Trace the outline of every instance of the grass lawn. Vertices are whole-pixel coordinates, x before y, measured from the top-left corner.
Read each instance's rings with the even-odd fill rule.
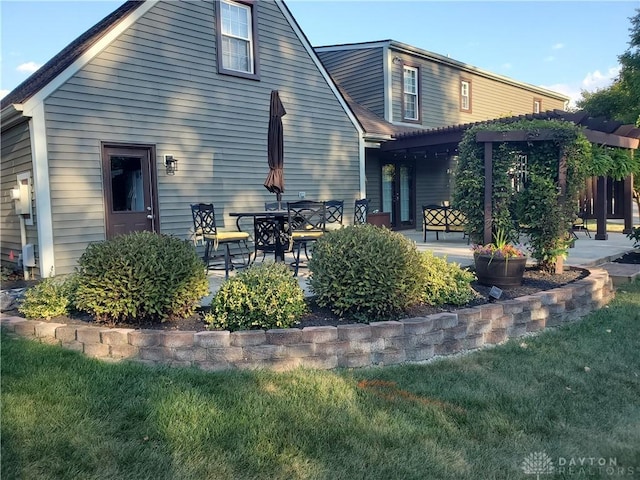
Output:
[[[575,324],[462,357],[441,360],[424,365],[333,371],[297,370],[289,373],[253,372],[209,373],[186,369],[156,369],[134,364],[108,364],[52,346],[2,336],[1,353],[1,474],[3,479],[418,479],[528,479],[577,478],[640,478],[640,281],[619,292],[613,304]],[[538,452],[555,466],[555,474],[546,474]],[[525,459],[531,460],[527,472],[521,468]],[[597,466],[603,458],[607,468]]]

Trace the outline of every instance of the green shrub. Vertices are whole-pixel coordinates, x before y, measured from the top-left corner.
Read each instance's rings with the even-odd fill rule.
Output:
[[[422,266],[422,270],[421,274],[425,285],[422,301],[430,305],[438,306],[446,304],[453,305],[462,305],[467,303],[472,300],[476,295],[470,285],[475,279],[475,275],[467,269],[462,269],[459,264],[446,262],[446,258],[441,258],[434,256],[432,252],[428,251],[421,254]]]
[[[232,277],[223,284],[212,300],[210,312],[204,314],[204,320],[215,328],[222,328],[227,330],[287,328],[298,322],[307,309],[303,291],[287,266],[281,263],[266,262],[259,265],[254,265]]]
[[[49,277],[44,279],[26,291],[22,302],[18,309],[24,316],[31,319],[36,318],[43,318],[48,320],[54,317],[68,315],[73,306],[73,301],[76,285],[76,279],[75,274],[64,278]]]
[[[422,266],[421,258],[415,244],[399,233],[370,225],[357,225],[326,233],[314,245],[313,256],[309,263],[309,268],[311,272],[310,287],[317,296],[317,304],[328,307],[335,315],[360,321],[389,318],[421,300],[424,287],[420,273]]]
[[[632,228],[630,232],[626,234],[627,238],[634,241],[634,248],[640,248],[640,227],[632,227]]]
[[[169,318],[183,318],[193,314],[200,299],[208,293],[208,284],[203,265],[192,244],[174,237],[147,232],[138,232],[120,236],[108,241],[91,244],[79,259],[78,286],[76,293],[76,307],[93,315],[99,320],[115,323],[122,321],[163,321]]]

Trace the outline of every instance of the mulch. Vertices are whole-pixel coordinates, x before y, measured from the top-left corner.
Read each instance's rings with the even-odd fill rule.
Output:
[[[52,318],[50,322],[74,325],[163,330],[168,331],[207,331],[207,324],[203,321],[202,314],[207,309],[203,309],[191,317],[184,319],[168,320],[162,323],[150,323],[141,322],[110,324],[100,324],[87,314],[79,313],[68,316]],[[588,276],[588,270],[573,268],[566,268],[562,274],[547,274],[536,268],[530,267],[525,270],[522,286],[503,290],[500,301],[508,300],[542,291],[559,287]],[[421,317],[437,313],[448,312],[481,305],[493,301],[489,296],[490,287],[474,282],[470,284],[476,293],[476,298],[470,302],[461,306],[447,305],[436,307],[424,304],[415,305],[392,319],[397,320],[402,318]],[[334,326],[355,323],[351,321],[342,319],[335,315],[327,308],[319,307],[311,297],[308,301],[310,312],[304,316],[296,327],[301,328],[312,326]],[[21,316],[18,310],[4,312],[8,315]],[[9,288],[3,281],[3,288]]]

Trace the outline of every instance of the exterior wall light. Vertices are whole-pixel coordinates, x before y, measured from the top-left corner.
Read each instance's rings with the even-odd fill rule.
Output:
[[[178,160],[173,157],[173,155],[165,155],[164,158],[164,163],[166,170],[166,174],[169,175],[174,175],[177,170],[177,164]]]

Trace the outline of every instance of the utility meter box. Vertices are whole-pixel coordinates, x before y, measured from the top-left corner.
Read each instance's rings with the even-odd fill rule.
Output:
[[[24,267],[36,267],[35,257],[34,244],[24,244],[22,251],[22,259]]]

